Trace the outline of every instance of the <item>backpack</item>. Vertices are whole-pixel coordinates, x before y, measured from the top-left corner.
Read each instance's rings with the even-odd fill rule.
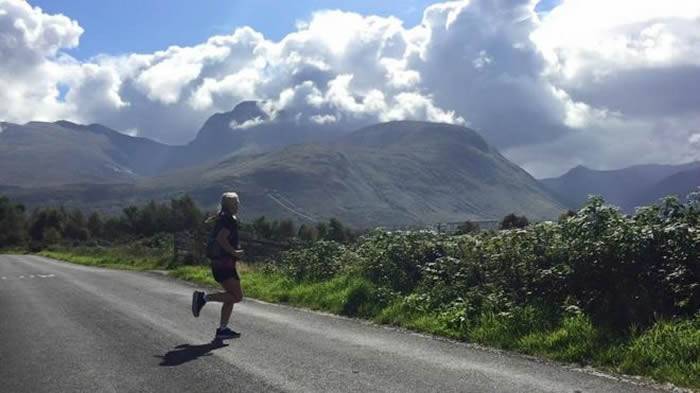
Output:
[[[212,259],[218,259],[226,255],[225,251],[223,249],[216,239],[218,234],[219,225],[215,224],[214,226],[208,235],[207,239],[206,250],[206,254],[207,258]]]

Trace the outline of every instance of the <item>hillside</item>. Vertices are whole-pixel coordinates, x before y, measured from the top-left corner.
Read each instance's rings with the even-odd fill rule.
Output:
[[[675,195],[682,198],[693,192],[700,191],[700,162],[690,168],[679,172],[667,177],[648,188],[639,194],[638,205],[642,205],[649,201],[654,201],[669,195]]]
[[[362,129],[326,145],[311,144],[291,146],[278,151],[249,156],[233,156],[212,166],[191,169],[139,183],[146,189],[173,192],[179,189],[189,192],[206,205],[213,205],[220,192],[226,189],[235,189],[241,194],[244,215],[255,216],[264,214],[275,217],[295,217],[302,222],[320,218],[337,217],[356,226],[421,224],[471,219],[499,218],[508,213],[515,212],[534,218],[553,218],[564,209],[534,178],[502,156],[473,131],[459,126],[419,122],[390,122]]]
[[[227,156],[261,153],[280,149],[290,145],[308,143],[322,143],[329,142],[344,131],[316,124],[300,123],[283,112],[275,113],[274,119],[260,108],[259,104],[254,101],[244,101],[237,105],[229,112],[217,113],[213,115],[205,122],[192,141],[186,145],[182,146],[182,151],[172,156],[169,162],[169,168],[184,168],[196,165],[215,162]]]
[[[55,186],[73,183],[107,183],[132,182],[141,176],[154,174],[161,159],[165,159],[169,151],[170,147],[142,138],[132,138],[99,125],[81,126],[66,122],[47,123],[43,122],[31,122],[24,125],[2,123],[2,131],[0,135],[0,184],[7,186],[37,187],[42,186]]]
[[[625,211],[632,212],[635,207],[648,204],[655,201],[664,195],[674,194],[684,197],[687,193],[700,185],[700,176],[697,172],[700,168],[700,161],[681,165],[641,165],[615,170],[595,170],[580,166],[575,168],[558,178],[542,179],[542,183],[573,209],[582,205],[591,194],[602,195],[608,202],[621,207]]]

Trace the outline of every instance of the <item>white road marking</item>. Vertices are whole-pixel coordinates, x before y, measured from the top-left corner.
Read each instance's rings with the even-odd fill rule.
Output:
[[[14,277],[10,277],[4,276],[0,277],[3,280],[21,279],[44,278],[50,278],[57,277],[53,274],[32,274],[27,276],[23,275],[18,276]]]

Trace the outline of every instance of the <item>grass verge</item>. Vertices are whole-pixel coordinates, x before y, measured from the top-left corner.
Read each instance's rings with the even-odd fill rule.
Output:
[[[88,266],[104,267],[125,270],[137,270],[142,271],[168,268],[170,257],[153,251],[135,253],[128,248],[103,249],[95,248],[76,248],[69,250],[45,250],[38,253],[40,255],[51,258]]]

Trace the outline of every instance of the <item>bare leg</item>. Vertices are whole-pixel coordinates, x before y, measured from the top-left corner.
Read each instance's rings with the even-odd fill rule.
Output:
[[[222,293],[217,293],[207,294],[207,302],[211,302],[232,303],[234,299],[233,295],[232,295],[227,292],[220,292]]]
[[[213,299],[211,294],[207,297],[213,300],[221,295],[223,302],[221,311],[220,326],[227,326],[232,313],[234,304],[241,301],[243,297],[242,289],[240,283],[240,281],[234,278],[230,278],[221,283],[222,287],[226,290],[226,293],[215,294]]]

